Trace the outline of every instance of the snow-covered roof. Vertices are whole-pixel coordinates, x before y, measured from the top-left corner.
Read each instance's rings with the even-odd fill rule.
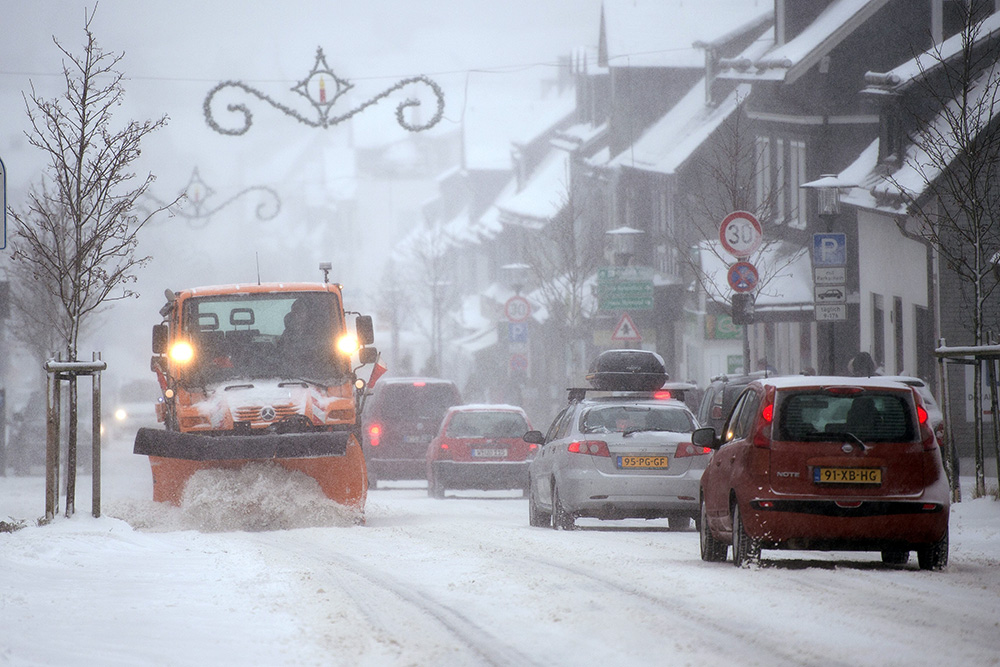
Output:
[[[889,0],[834,0],[797,36],[783,44],[778,45],[761,55],[757,44],[753,45],[737,58],[723,61],[723,68],[719,73],[719,78],[734,78],[744,80],[771,80],[792,83],[829,53],[856,29],[887,4]]]
[[[760,286],[756,292],[755,309],[759,311],[776,312],[811,311],[814,306],[814,287],[810,254],[807,248],[784,242],[776,242],[765,245],[751,258],[760,275]],[[732,290],[728,283],[728,267],[737,260],[728,257],[718,241],[703,241],[699,246],[699,256],[702,273],[710,281],[709,298],[718,303],[723,303],[725,296],[731,294]]]
[[[515,223],[536,228],[541,228],[561,211],[568,201],[569,181],[569,153],[554,148],[543,160],[526,184],[521,190],[502,200],[498,200],[497,205],[501,213],[515,218]]]
[[[611,67],[701,68],[705,67],[705,52],[693,46],[695,42],[712,42],[745,26],[750,26],[773,14],[773,2],[768,0],[631,0],[605,0],[603,4],[603,28],[602,35],[607,55],[607,64]]]
[[[963,34],[959,32],[944,41],[939,45],[928,50],[901,64],[885,73],[869,73],[869,79],[877,80],[868,90],[880,89],[900,92],[944,63],[958,55],[963,47]],[[1000,12],[990,15],[981,22],[975,40],[976,44],[995,39],[1000,31]]]
[[[512,147],[529,143],[562,122],[575,112],[576,97],[572,86],[558,91],[553,85],[546,88],[535,74],[489,72],[471,72],[468,76],[468,96],[463,112],[463,140],[465,151],[465,168],[469,170],[508,171],[512,169]]]
[[[950,165],[957,155],[958,143],[948,139],[954,135],[954,119],[958,117],[959,100],[954,99],[930,121],[928,126],[918,131],[916,140],[910,140],[905,149],[903,158],[899,167],[887,175],[885,167],[878,163],[878,139],[871,143],[848,168],[837,177],[842,181],[858,184],[842,200],[852,205],[895,213],[903,213],[906,203],[920,197],[941,174],[942,170]],[[990,127],[992,121],[1000,115],[1000,106],[994,98],[1000,79],[1000,71],[986,71],[975,81],[965,102],[971,130],[973,136]],[[927,147],[933,147],[932,152],[928,154]]]
[[[638,141],[610,161],[609,166],[624,167],[672,175],[738,107],[750,92],[750,84],[741,84],[717,106],[710,106],[705,103],[705,83],[703,79],[697,84],[664,116],[646,131]]]

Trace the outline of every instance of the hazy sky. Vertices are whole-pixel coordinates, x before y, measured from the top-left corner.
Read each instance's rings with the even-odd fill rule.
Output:
[[[23,133],[28,127],[22,95],[32,85],[46,99],[62,93],[61,54],[53,43],[53,37],[74,54],[83,51],[85,13],[97,7],[92,29],[102,49],[125,54],[119,68],[126,74],[126,103],[115,115],[119,120],[170,117],[167,127],[147,139],[136,172],[157,175],[153,190],[160,199],[170,199],[186,185],[194,165],[222,198],[250,185],[266,185],[279,160],[312,141],[329,146],[343,130],[315,131],[257,102],[249,105],[254,114],[254,126],[244,137],[224,137],[207,127],[202,106],[211,87],[226,80],[239,80],[290,106],[300,100],[290,89],[309,74],[320,46],[332,71],[353,84],[359,97],[366,100],[403,78],[426,74],[446,89],[445,118],[434,132],[458,127],[469,72],[516,72],[541,78],[553,75],[555,61],[578,47],[597,47],[601,0],[291,0],[259,2],[198,0],[99,0],[0,0],[0,155],[8,171],[8,203],[18,207],[27,186],[38,182],[44,156],[28,145]],[[264,279],[304,279],[319,279],[312,260],[274,269],[268,265],[267,235],[281,231],[257,226],[234,208],[216,216],[208,229],[194,231],[175,218],[144,231],[154,262],[139,275],[140,301],[119,302],[103,320],[92,344],[115,366],[116,358],[131,357],[130,366],[148,365],[148,331],[162,302],[163,289],[194,286],[213,270],[212,282],[235,282],[252,278],[255,261],[264,267]],[[395,123],[394,100],[366,109],[357,120],[391,138],[408,134]],[[238,256],[239,269],[219,266]],[[285,202],[296,193],[283,183]]]

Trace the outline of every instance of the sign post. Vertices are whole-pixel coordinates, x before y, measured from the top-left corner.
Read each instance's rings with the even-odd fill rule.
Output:
[[[759,247],[762,240],[762,229],[760,223],[753,214],[745,211],[736,211],[726,216],[720,226],[720,241],[728,253],[739,259],[749,257]]]
[[[846,295],[846,264],[847,248],[846,233],[815,233],[813,237],[813,249],[812,256],[814,275],[814,302],[815,316],[817,321],[841,321],[847,319]]]
[[[754,215],[746,211],[734,211],[725,217],[720,225],[719,236],[722,247],[731,255],[739,260],[730,267],[727,273],[727,280],[734,293],[731,299],[731,316],[734,324],[742,324],[742,350],[744,371],[749,373],[750,353],[749,337],[747,325],[753,323],[753,293],[759,283],[759,275],[755,266],[747,260],[760,246],[763,236],[761,224]]]

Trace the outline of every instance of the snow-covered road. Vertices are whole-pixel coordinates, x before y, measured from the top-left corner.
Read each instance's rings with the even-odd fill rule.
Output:
[[[765,565],[748,569],[700,561],[697,532],[668,532],[665,522],[581,522],[583,529],[567,533],[527,526],[527,501],[514,493],[469,493],[434,501],[417,484],[371,491],[365,526],[354,526],[302,490],[290,501],[300,509],[273,519],[279,530],[194,530],[207,510],[167,509],[149,503],[148,471],[142,458],[110,453],[105,461],[105,517],[92,519],[88,497],[80,493],[76,517],[0,536],[0,665],[220,665],[607,665],[634,664],[847,665],[1000,664],[1000,504],[990,500],[967,501],[953,507],[951,563],[945,572],[918,571],[914,556],[905,568],[884,567],[876,554],[826,554],[814,552],[765,552]],[[43,503],[43,478],[0,478],[0,518],[30,518]],[[259,491],[288,497],[289,490],[272,478]],[[221,507],[211,525],[239,526],[243,509],[220,524]],[[272,512],[258,497],[249,503],[259,511]],[[89,489],[89,478],[81,478],[77,488]]]

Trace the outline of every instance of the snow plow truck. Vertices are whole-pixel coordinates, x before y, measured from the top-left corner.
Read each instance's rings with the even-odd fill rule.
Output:
[[[167,302],[160,311],[163,322],[152,327],[152,366],[163,394],[156,413],[165,428],[139,428],[135,440],[133,453],[148,456],[152,472],[154,501],[179,504],[187,480],[199,470],[240,468],[251,462],[272,461],[285,468],[312,476],[329,499],[363,513],[368,485],[360,432],[360,414],[367,384],[355,374],[364,364],[378,364],[371,317],[344,311],[341,285],[326,282],[253,284],[204,287],[166,293]],[[348,331],[346,315],[355,315],[354,331]]]

